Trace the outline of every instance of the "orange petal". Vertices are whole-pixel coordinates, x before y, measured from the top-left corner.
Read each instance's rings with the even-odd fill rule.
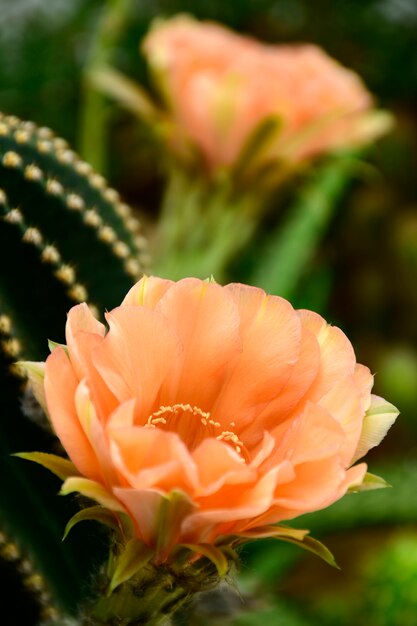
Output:
[[[118,500],[123,503],[135,525],[138,534],[148,546],[155,547],[157,542],[158,527],[157,522],[159,512],[164,499],[164,494],[158,490],[152,489],[141,490],[129,488],[114,487],[113,491]]]
[[[281,472],[286,473],[287,461],[280,467],[276,467],[261,478],[257,483],[245,489],[236,489],[233,485],[229,485],[218,493],[212,495],[207,498],[199,498],[196,502],[200,505],[201,511],[190,515],[183,523],[182,531],[186,541],[205,542],[215,531],[215,526],[227,522],[236,522],[241,519],[252,518],[259,515],[268,510],[272,503],[277,482]]]
[[[87,305],[83,303],[72,308],[69,312],[66,327],[66,336],[71,362],[79,380],[87,378],[91,394],[100,419],[104,419],[117,405],[117,401],[100,376],[92,362],[94,351],[102,342],[105,334],[105,326],[95,319]]]
[[[297,515],[326,507],[340,497],[340,493],[346,474],[337,456],[308,462],[295,466],[295,480],[278,486],[275,494],[274,505],[289,511],[297,511]],[[291,519],[286,515],[276,520]]]
[[[226,288],[236,302],[240,317],[240,332],[242,340],[242,351],[212,411],[212,418],[225,424],[226,419],[236,422],[237,435],[265,405],[278,396],[286,384],[300,353],[301,326],[298,317],[290,304],[283,299],[275,296],[267,296],[261,289],[234,284]]]
[[[86,377],[90,368],[90,350],[85,350],[83,340],[83,334],[87,333],[94,336],[97,343],[101,341],[105,334],[105,327],[94,317],[86,303],[82,303],[71,308],[68,313],[66,327],[66,339],[71,361],[78,378],[81,379]]]
[[[356,361],[352,345],[344,333],[339,328],[329,325],[319,314],[304,310],[298,312],[303,326],[312,332],[316,337],[320,347],[321,357],[320,367],[316,379],[309,391],[309,399],[314,402],[318,401],[322,397],[338,382],[349,374],[353,374],[355,369]]]
[[[145,425],[150,414],[161,405],[159,401],[155,406],[161,387],[172,367],[177,360],[180,350],[178,339],[169,327],[165,319],[157,312],[141,307],[127,305],[117,308],[107,315],[110,330],[105,338],[94,354],[94,365],[120,403],[136,397],[137,401],[138,420]]]
[[[50,419],[56,433],[69,456],[81,474],[91,478],[99,478],[101,474],[98,462],[94,452],[79,422],[75,405],[75,394],[78,382],[70,362],[63,348],[57,346],[48,358],[45,365],[45,394]]]
[[[362,400],[360,393],[357,387],[353,376],[349,376],[340,381],[328,392],[324,396],[320,401],[320,406],[326,409],[342,427],[345,434],[345,440],[341,449],[342,457],[344,463],[346,467],[350,465],[354,452],[357,447],[362,427],[364,416],[364,412]]]
[[[159,301],[165,293],[174,283],[173,281],[151,276],[152,277],[143,276],[129,291],[122,302],[122,306],[124,305],[145,306],[143,307],[154,309]]]
[[[87,438],[91,445],[102,471],[101,476],[101,480],[109,484],[117,480],[116,472],[111,461],[107,437],[102,424],[98,419],[86,380],[82,380],[77,388],[75,395],[75,405],[79,421]]]
[[[169,405],[180,402],[198,406],[204,411],[212,404],[212,400],[218,393],[226,367],[236,356],[241,349],[241,343],[239,335],[239,319],[236,305],[232,297],[220,285],[190,278],[180,281],[172,286],[158,304],[156,309],[169,320],[179,337],[184,348],[182,359],[164,386],[164,396],[161,403]]]
[[[321,406],[308,402],[302,414],[292,420],[285,423],[276,429],[272,433],[278,443],[275,454],[268,459],[268,466],[273,462],[287,458],[294,466],[311,461],[315,461],[339,455],[346,439],[343,429],[336,419],[325,409]]]
[[[224,485],[240,485],[256,481],[257,477],[256,471],[244,463],[238,453],[226,443],[209,438],[201,443],[194,451],[192,455],[194,461],[198,469],[199,485],[195,492],[195,496],[205,496],[210,495],[216,492]]]
[[[168,432],[155,428],[140,427],[136,426],[131,428],[108,429],[111,440],[111,451],[113,462],[131,486],[137,489],[157,488],[168,492],[176,488],[184,489],[189,491],[196,482],[196,468],[186,447],[175,433]]]
[[[290,376],[285,386],[276,396],[260,413],[253,422],[248,425],[240,434],[240,436],[246,445],[251,445],[259,437],[259,433],[265,430],[271,430],[286,420],[294,409],[308,394],[309,389],[317,375],[320,363],[320,353],[318,344],[314,335],[303,327],[301,338],[301,347],[299,357],[291,372]]]

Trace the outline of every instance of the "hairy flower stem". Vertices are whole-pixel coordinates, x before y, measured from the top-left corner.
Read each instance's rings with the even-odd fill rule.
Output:
[[[206,560],[204,567],[200,567],[201,559],[194,565],[185,565],[183,569],[177,569],[173,566],[148,564],[126,582],[118,586],[110,595],[105,593],[109,583],[107,578],[99,584],[101,592],[97,600],[86,609],[82,617],[82,626],[169,626],[171,617],[175,613],[196,593],[214,588],[220,580],[214,565]]]
[[[171,174],[164,199],[158,244],[154,266],[157,273],[171,279],[178,280],[192,273],[197,277],[205,278],[213,274],[218,281],[225,280],[228,265],[249,240],[255,229],[258,221],[263,199],[251,194],[235,194],[229,180],[208,181],[197,175],[193,177],[175,169]]]

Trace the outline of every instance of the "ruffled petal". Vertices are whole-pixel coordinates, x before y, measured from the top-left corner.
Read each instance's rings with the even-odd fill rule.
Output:
[[[186,447],[175,433],[166,432],[157,428],[136,427],[129,428],[113,428],[108,431],[111,441],[111,453],[113,462],[130,486],[139,489],[157,488],[165,492],[177,489],[192,490],[197,480],[196,467]]]
[[[334,385],[349,374],[353,374],[356,364],[355,354],[352,345],[344,333],[338,328],[330,325],[319,315],[310,311],[300,310],[298,312],[302,325],[316,336],[320,349],[320,355],[321,359],[318,374],[309,391],[309,400],[316,402],[320,400]]]
[[[143,306],[147,308],[154,309],[157,304],[169,288],[170,289],[174,284],[173,281],[156,277],[143,276],[129,291],[122,302],[121,306],[127,305],[138,306]]]
[[[113,490],[115,496],[126,508],[135,525],[139,537],[149,546],[154,547],[157,542],[158,525],[157,523],[159,511],[164,500],[164,494],[158,490],[152,489],[141,490],[130,488],[114,487]]]
[[[182,357],[176,364],[176,369],[164,385],[163,404],[169,405],[180,403],[195,405],[206,412],[219,392],[226,369],[230,362],[235,360],[241,349],[241,343],[239,335],[239,319],[237,307],[233,298],[220,285],[190,278],[180,281],[168,290],[156,308],[172,325],[179,337],[184,349]]]
[[[276,486],[281,474],[286,475],[289,463],[285,461],[282,465],[274,468],[263,476],[252,486],[237,490],[233,485],[227,485],[217,493],[205,498],[200,498],[195,501],[200,507],[200,511],[192,514],[185,519],[182,526],[183,541],[203,542],[216,536],[216,526],[231,522],[236,522],[240,520],[257,516],[268,510],[272,503]]]
[[[75,397],[78,381],[68,357],[63,348],[57,346],[48,358],[45,365],[45,391],[47,407],[51,422],[57,435],[70,458],[81,474],[93,479],[99,479],[101,475],[100,467],[93,449],[78,419],[75,403]]]
[[[246,445],[250,445],[255,442],[263,430],[271,430],[287,419],[292,413],[296,411],[296,407],[303,404],[309,397],[309,389],[316,377],[320,366],[320,349],[316,338],[308,329],[302,328],[300,352],[298,359],[291,371],[290,377],[284,387],[276,396],[260,413],[239,435]]]
[[[225,419],[235,422],[237,434],[247,426],[266,404],[278,396],[285,386],[300,355],[301,326],[298,318],[290,303],[276,296],[268,296],[260,289],[243,285],[233,284],[226,287],[236,302],[240,318],[240,332],[242,340],[242,350],[212,411],[213,419],[225,423]]]
[[[205,440],[193,453],[192,457],[198,469],[199,485],[194,493],[195,497],[211,495],[219,490],[225,484],[229,485],[233,484],[238,485],[254,482],[257,478],[257,472],[253,469],[244,463],[242,459],[234,449],[226,443],[211,438]]]
[[[89,387],[99,418],[103,421],[108,414],[117,406],[117,401],[97,371],[93,363],[94,350],[102,343],[105,333],[105,328],[92,314],[87,304],[83,303],[73,307],[68,314],[66,329],[66,337],[70,359],[79,380],[87,379]]]
[[[95,367],[120,403],[136,397],[137,423],[146,424],[148,417],[161,405],[159,398],[161,387],[179,357],[181,350],[178,338],[161,315],[155,311],[141,307],[127,305],[117,308],[107,315],[110,331],[94,352],[93,359]]]

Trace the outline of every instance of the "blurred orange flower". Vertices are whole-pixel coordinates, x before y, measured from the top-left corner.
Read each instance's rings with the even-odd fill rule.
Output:
[[[62,493],[78,491],[114,511],[126,511],[134,523],[136,535],[152,548],[163,545],[167,554],[177,543],[213,543],[223,535],[261,536],[264,526],[327,506],[342,496],[350,486],[360,487],[366,472],[366,464],[351,465],[381,440],[397,416],[396,408],[370,393],[374,379],[367,368],[357,364],[352,346],[341,330],[326,323],[319,315],[306,311],[295,311],[287,301],[252,287],[234,283],[223,287],[214,283],[191,278],[176,282],[145,277],[130,290],[121,306],[107,314],[108,330],[94,318],[86,303],[70,309],[66,331],[67,347],[56,346],[44,364],[29,366],[44,378],[44,385],[34,384],[34,392],[46,407],[55,430],[76,469],[64,482]],[[176,502],[161,540],[160,512],[171,497]]]
[[[265,45],[250,38],[238,35],[218,24],[198,21],[188,16],[181,15],[169,20],[157,22],[144,41],[143,49],[177,128],[177,140],[185,134],[201,151],[210,167],[229,166],[237,160],[249,138],[267,118],[274,118],[276,122],[275,131],[270,133],[262,159],[267,161],[272,159],[299,160],[336,148],[354,146],[369,142],[387,129],[390,123],[388,113],[372,110],[373,101],[360,78],[352,71],[345,68],[315,45]]]

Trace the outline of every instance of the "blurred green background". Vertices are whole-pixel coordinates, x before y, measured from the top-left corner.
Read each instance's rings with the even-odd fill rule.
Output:
[[[349,496],[326,511],[302,518],[296,524],[310,529],[333,550],[342,568],[340,573],[286,545],[263,541],[247,551],[240,584],[249,611],[235,601],[196,608],[188,623],[281,626],[322,625],[417,626],[417,438],[417,4],[416,0],[233,0],[141,0],[104,2],[96,0],[0,0],[0,110],[52,128],[81,152],[96,147],[103,171],[126,200],[138,209],[151,237],[164,182],[158,157],[143,125],[132,115],[108,101],[102,102],[96,129],[87,125],[89,103],[83,73],[94,48],[102,13],[113,9],[124,14],[115,42],[108,47],[112,65],[143,85],[149,85],[145,64],[137,46],[153,18],[187,11],[199,18],[215,20],[267,42],[314,42],[361,75],[381,107],[390,110],[397,120],[393,130],[369,150],[338,207],[329,228],[294,296],[294,305],[313,308],[344,329],[355,346],[358,361],[366,363],[375,374],[375,391],[397,405],[403,414],[385,442],[368,457],[371,471],[382,474],[393,486],[393,490]],[[245,279],[245,264],[235,267],[233,278]],[[257,253],[250,249],[248,259]]]

